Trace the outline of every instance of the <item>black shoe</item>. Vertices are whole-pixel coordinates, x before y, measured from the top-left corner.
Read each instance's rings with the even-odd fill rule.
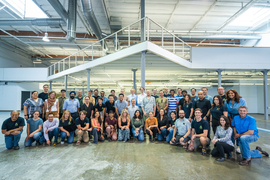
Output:
[[[166,143],[167,142],[165,137],[164,139],[163,137],[163,143]]]
[[[260,151],[260,153],[268,157],[269,157],[269,154],[267,152],[263,151],[261,147],[257,146],[256,149],[256,150]]]
[[[227,154],[227,159],[230,159],[232,157],[232,153],[231,152]]]
[[[111,142],[111,138],[109,137],[108,136],[108,141]]]
[[[155,138],[153,138],[152,141],[153,144],[155,142]]]
[[[217,158],[216,161],[222,162],[226,160],[225,159],[224,157],[219,157],[221,158]]]
[[[149,141],[152,141],[152,136],[149,136]]]
[[[14,146],[13,149],[15,150],[19,150],[20,149],[19,144],[18,146]]]
[[[38,146],[42,144],[43,143],[41,143],[37,141],[36,144],[36,146]]]

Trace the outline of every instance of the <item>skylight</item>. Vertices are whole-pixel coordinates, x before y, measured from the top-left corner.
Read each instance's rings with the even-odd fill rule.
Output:
[[[270,9],[266,7],[252,7],[250,8],[242,14],[229,24],[229,26],[236,26],[253,27],[257,26],[260,24],[266,21],[270,18]]]
[[[48,18],[48,17],[35,3],[31,0],[0,0],[0,2],[1,2],[15,13],[21,17],[22,18]]]

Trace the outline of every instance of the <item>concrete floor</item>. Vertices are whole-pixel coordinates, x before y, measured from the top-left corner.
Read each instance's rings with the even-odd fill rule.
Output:
[[[21,150],[15,151],[6,149],[4,143],[4,136],[0,136],[0,179],[77,179],[149,179],[209,179],[236,179],[240,180],[245,179],[258,179],[260,180],[269,179],[270,171],[270,158],[265,157],[252,160],[251,166],[246,167],[242,167],[238,165],[239,156],[233,155],[233,158],[221,163],[215,161],[215,158],[208,156],[202,156],[199,152],[191,153],[186,152],[182,147],[176,146],[172,146],[158,142],[154,143],[149,143],[148,139],[142,143],[104,142],[96,145],[83,143],[78,147],[73,144],[61,146],[60,144],[54,147],[43,146],[24,148],[23,143],[26,136],[26,130],[25,128],[20,143]],[[270,141],[269,139],[270,133],[259,131],[260,139],[256,142],[251,144],[252,150],[258,145],[270,153]],[[257,118],[258,127],[268,129],[270,129],[270,121],[266,122],[261,115],[252,115]],[[6,112],[0,112],[0,125],[10,114]]]

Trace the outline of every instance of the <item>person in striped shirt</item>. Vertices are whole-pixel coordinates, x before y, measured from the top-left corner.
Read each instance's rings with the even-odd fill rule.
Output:
[[[170,119],[170,114],[171,112],[175,112],[175,114],[177,110],[178,98],[179,97],[174,96],[175,92],[172,88],[170,91],[170,96],[168,98],[168,116]]]

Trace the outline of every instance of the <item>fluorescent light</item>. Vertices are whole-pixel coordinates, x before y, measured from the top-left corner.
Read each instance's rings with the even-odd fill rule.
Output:
[[[37,61],[33,61],[33,63],[37,64],[41,64],[43,62]]]
[[[46,31],[45,35],[42,40],[46,42],[49,42],[50,41],[48,37],[48,33]]]

